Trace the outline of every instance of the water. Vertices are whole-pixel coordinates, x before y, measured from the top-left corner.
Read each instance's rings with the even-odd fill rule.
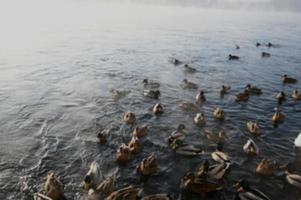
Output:
[[[179,85],[185,77],[198,83],[200,87],[206,91],[207,101],[201,108],[207,119],[206,128],[216,130],[225,129],[229,137],[224,149],[232,158],[233,164],[227,178],[228,186],[243,176],[273,199],[289,199],[294,200],[300,198],[300,191],[286,184],[282,178],[258,176],[254,172],[256,166],[263,157],[275,159],[283,164],[290,163],[293,170],[300,173],[300,155],[294,152],[293,141],[300,131],[301,104],[290,99],[283,104],[282,109],[287,116],[286,121],[277,128],[272,128],[271,119],[276,102],[275,96],[278,91],[283,90],[289,95],[296,88],[301,89],[301,49],[300,45],[301,27],[300,14],[270,13],[249,13],[214,10],[206,11],[201,9],[169,7],[133,7],[98,4],[94,2],[65,2],[62,6],[57,2],[53,4],[39,4],[36,8],[26,4],[14,8],[14,13],[9,12],[4,7],[2,14],[9,18],[11,23],[4,23],[1,31],[0,66],[0,199],[32,199],[32,193],[42,189],[44,178],[49,170],[56,171],[64,183],[67,199],[83,199],[84,193],[80,185],[91,161],[99,162],[103,176],[119,171],[117,188],[131,184],[144,188],[147,194],[166,192],[178,194],[180,180],[187,170],[195,170],[204,158],[210,158],[210,154],[201,157],[190,159],[175,156],[166,146],[165,139],[181,122],[190,130],[187,139],[190,143],[200,144],[206,151],[211,152],[208,142],[200,133],[202,129],[193,124],[194,113],[184,112],[177,106],[184,100],[193,101],[196,91],[183,91]],[[151,126],[148,136],[142,140],[143,152],[133,157],[135,158],[124,166],[119,166],[115,161],[115,151],[122,142],[128,142],[132,128],[124,124],[121,119],[123,113],[128,110],[133,111],[137,116],[138,124],[147,124]],[[143,97],[141,82],[145,77],[161,83],[161,101],[167,111],[159,118],[152,116],[149,108],[157,102]],[[253,158],[246,158],[241,147],[251,135],[247,132],[245,124],[247,120],[258,120],[263,130],[263,135],[255,139],[260,149],[260,155]],[[136,165],[151,152],[155,152],[159,160],[159,172],[145,181],[141,181],[135,171]],[[250,99],[247,103],[236,103],[233,97],[249,83],[261,87],[264,94]],[[108,144],[100,147],[95,140],[98,129],[105,128],[113,128]],[[172,57],[176,57],[196,68],[198,72],[194,74],[184,74],[182,66],[174,66],[168,61]],[[111,98],[110,89],[122,89],[132,91],[127,97],[116,102]],[[211,117],[216,105],[224,108],[227,116],[225,122],[219,123]],[[280,79],[284,73],[299,79],[299,84],[283,86]],[[220,100],[219,90],[222,84],[228,84],[232,86],[231,94]],[[230,199],[234,196],[229,188],[211,199]],[[275,48],[255,47],[256,41],[277,43]],[[241,60],[236,62],[226,61],[229,53],[240,55]],[[273,54],[270,58],[264,60],[260,57],[262,50]],[[235,44],[240,44],[241,50],[235,50]],[[3,23],[7,18],[0,17]]]

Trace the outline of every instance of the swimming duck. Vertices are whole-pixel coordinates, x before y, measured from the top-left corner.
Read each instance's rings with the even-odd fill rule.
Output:
[[[140,127],[139,126],[135,127],[135,128],[133,132],[133,136],[136,136],[134,137],[140,138],[146,135],[147,135],[148,130],[148,126],[145,125]]]
[[[234,99],[238,102],[243,101],[248,101],[249,97],[249,93],[247,92],[243,92],[245,93],[238,93],[240,94],[236,95],[236,99]]]
[[[201,102],[205,102],[206,100],[206,98],[203,90],[201,90],[196,96],[196,101],[200,103]]]
[[[159,88],[160,87],[160,83],[157,83],[157,82],[146,79],[144,79],[143,82],[145,88],[154,89]]]
[[[293,99],[296,100],[301,100],[301,92],[300,94],[298,90],[294,90],[292,96]]]
[[[216,119],[220,119],[221,120],[225,118],[225,114],[224,110],[218,107],[214,110],[213,115]]]
[[[195,112],[199,111],[199,106],[194,103],[185,101],[181,102],[179,106],[185,111],[190,112],[188,111]]]
[[[108,129],[104,129],[102,130],[97,134],[98,142],[98,143],[103,144],[107,142],[107,140],[110,130]]]
[[[144,90],[143,93],[144,96],[154,99],[158,99],[160,96],[160,91],[158,90]]]
[[[149,195],[142,198],[141,200],[173,200],[172,196],[169,194],[155,194],[153,195]]]
[[[228,137],[227,138],[226,132],[222,130],[223,131],[219,131],[219,133],[214,133],[211,131],[207,129],[204,130],[204,135],[205,135],[207,139],[213,142],[222,143],[224,143]]]
[[[105,179],[99,184],[95,190],[94,189],[90,189],[88,193],[88,200],[95,200],[104,199],[112,193],[115,189],[116,175],[116,173],[114,173],[114,174],[110,176]]]
[[[134,188],[133,186],[130,186],[117,190],[111,193],[105,200],[137,200],[138,198],[138,194],[140,189],[138,188]]]
[[[251,84],[248,84],[245,88],[245,92],[251,95],[261,95],[262,94],[262,90],[261,89],[254,86],[251,86]]]
[[[301,189],[301,176],[297,174],[291,174],[287,172],[286,173],[286,181],[290,184],[300,189]]]
[[[131,160],[132,156],[132,155],[130,147],[126,146],[128,145],[123,144],[118,148],[117,152],[116,157],[117,162],[124,163],[122,162],[126,162],[130,160]]]
[[[299,134],[296,138],[294,142],[295,147],[301,148],[301,133],[299,133]]]
[[[195,68],[191,67],[187,64],[185,64],[184,67],[184,71],[187,73],[195,73],[197,70]]]
[[[184,177],[182,180],[181,185],[181,187],[189,191],[205,196],[209,193],[217,191],[222,189],[223,187],[218,184],[218,183],[202,178],[198,178],[194,173],[190,172],[188,172]]]
[[[230,164],[228,163],[223,163],[212,165],[211,166],[208,160],[205,160],[202,164],[198,171],[197,175],[202,178],[203,177],[208,178],[208,177],[212,179],[218,180],[222,179],[226,172],[230,166]]]
[[[227,154],[223,152],[223,145],[222,143],[218,143],[217,146],[216,150],[211,154],[212,159],[216,161],[216,162],[223,163],[231,163],[230,158]]]
[[[236,49],[240,49],[240,46],[236,44],[236,46],[235,44]]]
[[[279,166],[276,161],[272,161],[267,159],[263,159],[259,164],[256,169],[256,172],[259,174],[267,176],[271,176],[275,174],[279,169]]]
[[[168,142],[170,146],[172,149],[176,149],[179,145],[183,144],[186,137],[186,134],[185,129],[186,129],[185,125],[181,124],[179,126],[178,124],[177,130],[172,132],[170,136],[168,138]]]
[[[284,121],[285,117],[285,115],[278,110],[276,110],[276,111],[272,117],[272,121],[275,123],[279,123]]]
[[[255,142],[250,138],[249,138],[247,142],[243,147],[243,149],[246,154],[251,156],[259,154],[259,149]]]
[[[272,43],[269,42],[267,45],[268,47],[272,47],[273,46]]]
[[[220,92],[221,96],[222,96],[229,93],[229,92],[231,88],[232,87],[228,86],[222,85],[222,88]]]
[[[85,176],[83,184],[84,189],[88,191],[88,190],[92,188],[95,189],[96,185],[98,180],[97,179],[99,176],[99,166],[96,162],[92,162],[89,168],[89,170]]]
[[[128,142],[128,146],[130,149],[131,153],[136,154],[134,153],[139,153],[141,151],[142,147],[140,143],[138,138],[134,136],[133,136],[129,143]]]
[[[123,119],[126,124],[130,124],[130,125],[134,123],[136,121],[136,117],[135,114],[129,111],[125,113],[123,117]]]
[[[256,47],[262,46],[261,45],[258,41],[256,44]]]
[[[182,63],[181,61],[175,58],[172,58],[171,61],[171,63],[175,64],[173,65],[178,65]]]
[[[262,52],[262,55],[260,55],[264,58],[265,57],[270,57],[271,55],[271,54],[266,52]]]
[[[258,136],[262,133],[260,133],[260,128],[258,123],[256,122],[249,121],[248,123],[247,121],[247,127],[250,133],[254,134],[254,135]]]
[[[231,60],[239,60],[239,56],[229,54],[228,59]]]
[[[276,97],[278,101],[279,104],[283,104],[281,103],[286,100],[286,96],[284,92],[282,91],[278,93]]]
[[[285,75],[282,76],[282,81],[284,84],[289,83],[287,84],[292,84],[297,83],[297,79],[289,77],[285,74]]]
[[[163,111],[163,107],[160,103],[156,103],[153,108],[153,113],[156,115],[163,114],[164,110]]]
[[[130,93],[130,91],[122,90],[124,91],[118,90],[111,89],[113,90],[109,91],[113,94],[112,95],[113,100],[117,101],[123,98],[128,94]]]
[[[143,159],[141,163],[137,166],[137,172],[142,175],[144,176],[148,176],[156,172],[157,168],[157,166],[156,159],[157,159],[154,153],[153,153],[147,158]]]
[[[198,85],[196,83],[189,81],[186,79],[184,79],[181,84],[181,87],[184,89],[197,89],[198,87]]]
[[[47,174],[47,176],[46,181],[44,187],[44,189],[46,196],[53,200],[60,200],[65,198],[64,196],[64,192],[63,185],[57,177],[57,175],[53,172],[52,171]]]
[[[256,189],[251,188],[249,182],[243,179],[238,182],[238,183],[233,186],[236,187],[237,187],[237,191],[236,198],[238,200],[272,200],[265,195],[265,194],[260,191]]]
[[[206,123],[205,118],[203,113],[197,113],[194,119],[195,124],[199,125],[200,126],[205,124]]]

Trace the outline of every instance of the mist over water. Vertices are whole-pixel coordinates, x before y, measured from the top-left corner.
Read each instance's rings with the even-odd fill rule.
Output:
[[[291,163],[292,169],[300,173],[300,155],[293,151],[293,140],[300,131],[301,104],[290,99],[281,108],[287,117],[286,121],[277,128],[272,128],[271,117],[277,104],[274,96],[281,90],[290,95],[293,89],[301,89],[301,50],[300,46],[301,28],[299,12],[285,13],[254,11],[211,9],[189,7],[175,1],[175,6],[135,5],[90,1],[1,1],[0,12],[0,168],[0,199],[12,199],[30,200],[34,192],[42,190],[44,178],[49,170],[56,171],[64,183],[67,199],[83,199],[85,194],[80,185],[91,162],[96,160],[100,165],[104,177],[118,170],[118,181],[117,188],[131,184],[138,185],[143,188],[147,194],[166,192],[178,194],[180,181],[186,171],[196,169],[204,158],[210,159],[211,148],[208,141],[199,133],[203,130],[192,123],[195,113],[184,112],[178,106],[183,100],[194,101],[196,91],[183,91],[178,84],[185,78],[194,81],[205,91],[208,100],[201,108],[207,119],[206,128],[215,130],[224,129],[228,134],[229,140],[225,145],[225,150],[232,157],[233,165],[227,179],[230,184],[242,177],[247,178],[253,185],[262,190],[273,199],[283,199],[294,200],[300,198],[300,191],[287,185],[284,180],[278,177],[263,177],[254,174],[255,168],[263,157],[274,159],[284,164]],[[148,124],[152,127],[147,137],[142,140],[143,151],[125,166],[119,166],[115,161],[115,151],[122,142],[128,142],[132,128],[121,122],[121,117],[127,109],[136,113],[138,124]],[[167,146],[165,141],[168,136],[180,123],[186,124],[189,132],[187,142],[201,145],[208,154],[198,158],[190,159],[175,156]],[[154,117],[148,109],[156,102],[142,96],[142,81],[145,77],[160,82],[162,96],[160,100],[167,111],[159,118]],[[247,158],[242,151],[242,146],[251,135],[247,132],[245,124],[247,120],[256,120],[262,125],[263,135],[254,139],[260,148],[260,155],[253,158]],[[151,152],[155,152],[159,159],[159,172],[144,182],[139,179],[135,171],[136,165]],[[240,92],[248,82],[263,89],[263,96],[253,97],[246,103],[236,103],[233,96]],[[108,144],[101,146],[96,143],[96,135],[101,128],[113,128]],[[170,57],[175,57],[199,70],[194,74],[185,74],[181,65],[176,67],[169,62]],[[226,110],[227,118],[223,123],[219,123],[211,117],[215,106],[221,106]],[[111,98],[110,89],[122,89],[132,91],[127,97],[117,102]],[[281,82],[281,77],[285,73],[299,80],[298,84],[285,86]],[[218,96],[221,84],[228,84],[232,86],[231,94],[222,99]],[[231,199],[234,195],[230,190],[213,197],[211,199]],[[242,58],[237,62],[229,62],[226,57],[230,53],[238,55]],[[275,48],[255,47],[256,42],[276,44]],[[262,50],[269,52],[272,56],[267,59],[260,58]],[[226,7],[222,0],[215,4]],[[240,50],[235,50],[235,43],[241,46]],[[298,2],[288,7],[298,7]]]

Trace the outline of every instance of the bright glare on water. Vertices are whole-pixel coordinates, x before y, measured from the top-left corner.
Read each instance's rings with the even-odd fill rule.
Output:
[[[200,133],[204,131],[193,123],[195,113],[183,111],[179,106],[182,100],[194,102],[196,91],[180,89],[180,83],[184,78],[196,82],[205,92],[208,101],[199,109],[205,114],[207,122],[205,128],[215,130],[225,129],[229,138],[225,145],[225,150],[232,158],[232,165],[226,179],[228,185],[226,190],[212,197],[212,199],[232,199],[234,194],[231,185],[242,177],[248,179],[253,186],[263,191],[273,199],[295,200],[301,198],[300,190],[287,184],[283,177],[265,177],[255,174],[255,168],[262,158],[274,159],[284,165],[289,163],[294,172],[301,174],[300,154],[294,151],[293,142],[300,131],[301,103],[289,99],[280,107],[286,116],[286,120],[276,128],[272,126],[271,118],[277,105],[275,96],[280,91],[284,91],[289,98],[294,89],[301,89],[301,16],[297,13],[270,13],[258,12],[211,10],[183,7],[130,6],[98,3],[93,1],[64,1],[31,1],[27,2],[5,1],[0,7],[0,199],[31,199],[34,192],[41,191],[46,173],[51,170],[57,172],[65,186],[65,194],[68,199],[83,199],[85,193],[81,187],[81,182],[92,161],[98,161],[104,176],[118,171],[117,189],[132,184],[145,189],[145,194],[166,193],[179,194],[180,180],[188,170],[196,170],[204,158],[211,160],[210,154],[213,150],[209,141]],[[143,151],[124,166],[118,165],[115,161],[116,150],[121,143],[130,141],[132,128],[121,121],[123,113],[129,110],[136,114],[138,124],[149,124],[150,130],[147,137],[142,139]],[[174,155],[167,146],[166,139],[179,123],[185,124],[188,130],[187,142],[201,146],[207,154],[190,159]],[[142,96],[143,87],[142,80],[146,78],[160,82],[161,102],[164,106],[166,112],[160,117],[153,116],[150,109],[157,101]],[[254,137],[247,131],[246,122],[250,120],[257,120],[262,128],[263,135],[254,139],[260,149],[260,154],[252,158],[245,156],[242,147],[249,137]],[[158,157],[159,172],[145,180],[140,180],[135,169],[137,164],[153,151]],[[264,93],[260,96],[252,96],[246,104],[234,102],[235,96],[249,83],[260,87]],[[112,128],[111,135],[107,144],[103,145],[96,144],[96,135],[101,128]],[[175,66],[168,61],[174,57],[197,69],[195,74],[184,74],[183,65]],[[212,111],[218,106],[225,108],[226,120],[220,123],[212,118]],[[132,91],[126,97],[116,102],[111,97],[110,89],[128,90]],[[283,85],[280,78],[284,73],[299,80],[295,85]],[[222,84],[231,85],[231,93],[222,99],[218,96]],[[240,61],[228,61],[228,53],[240,56]],[[276,44],[271,48],[264,46],[256,48],[256,42]],[[263,51],[270,52],[271,58],[260,58]],[[240,46],[239,50],[235,49],[235,44]]]

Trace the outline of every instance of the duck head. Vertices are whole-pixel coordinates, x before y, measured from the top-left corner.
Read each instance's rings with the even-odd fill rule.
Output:
[[[129,147],[131,152],[133,153],[137,153],[141,151],[141,145],[138,138],[134,136],[134,138],[133,136],[130,142],[129,141],[128,147]]]
[[[129,111],[126,113],[125,114],[123,118],[124,121],[128,124],[132,124],[136,121],[136,117],[135,114]]]
[[[157,115],[160,114],[162,114],[164,112],[163,107],[160,103],[159,103],[155,104],[155,106],[153,108],[153,113]]]

